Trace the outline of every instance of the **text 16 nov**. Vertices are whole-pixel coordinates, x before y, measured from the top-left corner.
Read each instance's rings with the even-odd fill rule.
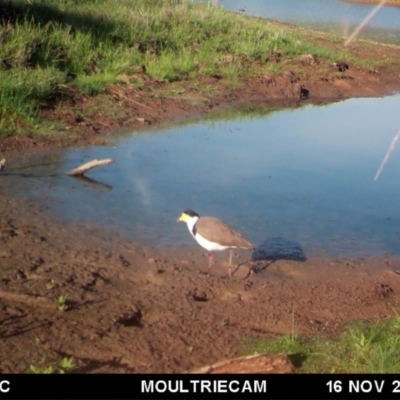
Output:
[[[326,385],[328,387],[329,393],[339,393],[343,390],[349,393],[382,393],[385,385],[390,385],[392,393],[400,393],[400,381],[396,380],[389,382],[384,381],[386,380],[350,380],[343,383],[340,379],[335,381],[329,380]]]

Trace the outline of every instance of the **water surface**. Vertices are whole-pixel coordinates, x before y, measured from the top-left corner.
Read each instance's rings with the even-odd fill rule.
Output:
[[[284,22],[293,23],[300,26],[335,32],[341,35],[348,36],[355,28],[369,13],[374,7],[374,5],[368,4],[354,3],[336,0],[219,0],[218,3],[229,10],[236,11],[240,9],[244,9],[247,15],[262,17]],[[359,36],[370,39],[389,43],[400,44],[400,7],[383,6],[372,18]]]
[[[382,98],[348,100],[326,106],[307,106],[300,109],[279,111],[260,117],[242,117],[231,120],[206,121],[124,136],[112,146],[79,148],[10,160],[2,178],[3,190],[41,202],[59,219],[75,219],[103,226],[120,228],[137,240],[153,245],[194,244],[185,225],[175,222],[182,210],[190,207],[202,215],[215,215],[224,219],[255,243],[274,243],[278,246],[285,244],[300,248],[307,254],[320,251],[337,256],[359,255],[400,254],[400,184],[400,149],[395,149],[379,180],[372,180],[393,136],[400,128],[400,119],[396,110],[400,110],[400,95]],[[87,175],[98,183],[79,180],[63,175],[66,171],[90,159],[109,157],[116,159],[114,164],[89,171]]]

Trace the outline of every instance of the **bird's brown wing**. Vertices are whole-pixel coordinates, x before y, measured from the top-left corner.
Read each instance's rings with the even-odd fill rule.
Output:
[[[218,243],[224,246],[229,246],[242,248],[253,249],[254,245],[248,241],[240,234],[231,228],[229,225],[217,218],[211,217],[202,217],[196,222],[195,228],[198,233],[209,241]]]

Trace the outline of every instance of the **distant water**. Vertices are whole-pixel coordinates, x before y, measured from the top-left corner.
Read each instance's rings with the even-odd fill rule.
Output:
[[[218,3],[227,9],[234,11],[244,9],[246,15],[262,17],[284,22],[292,23],[300,26],[313,28],[323,30],[332,31],[344,36],[348,36],[352,31],[369,13],[375,6],[370,4],[355,3],[338,0],[218,0]],[[373,40],[396,44],[400,44],[400,7],[394,7],[384,6],[374,16],[363,30],[359,36]]]

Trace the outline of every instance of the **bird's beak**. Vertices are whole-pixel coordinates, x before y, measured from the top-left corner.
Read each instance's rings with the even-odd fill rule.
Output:
[[[186,219],[185,213],[184,215],[182,212],[181,216],[177,219],[177,222],[183,221],[184,223]]]

